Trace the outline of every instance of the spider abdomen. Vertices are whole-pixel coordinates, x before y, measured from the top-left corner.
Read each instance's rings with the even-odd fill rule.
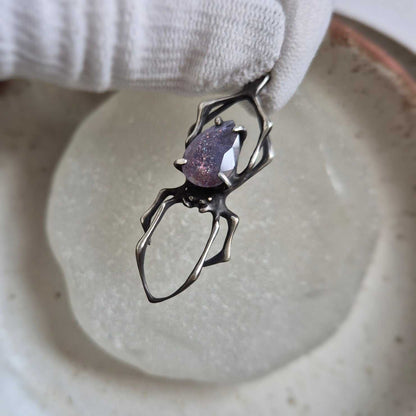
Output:
[[[234,121],[230,120],[213,126],[205,130],[196,136],[187,147],[183,156],[187,163],[182,167],[182,171],[188,180],[195,185],[206,188],[216,187],[224,183],[218,175],[221,173],[228,177],[233,173],[237,165],[241,146],[239,134],[233,130],[235,126]]]

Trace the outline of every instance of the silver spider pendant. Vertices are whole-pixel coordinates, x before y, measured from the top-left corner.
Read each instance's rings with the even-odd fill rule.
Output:
[[[198,279],[204,267],[230,260],[232,239],[239,222],[238,216],[226,207],[226,197],[271,162],[274,155],[269,135],[273,125],[266,115],[260,100],[259,93],[269,80],[269,74],[249,84],[239,92],[230,96],[200,103],[195,124],[190,128],[183,157],[176,160],[173,165],[184,174],[186,179],[184,184],[176,188],[162,189],[154,202],[141,218],[144,233],[136,245],[136,259],[140,275],[147,298],[150,302],[155,303],[169,299],[182,292]],[[146,249],[156,228],[169,208],[180,202],[189,208],[197,207],[201,213],[209,212],[212,216],[212,228],[208,239],[201,255],[192,271],[183,284],[175,291],[166,297],[155,297],[149,292],[144,269]],[[259,123],[260,133],[255,147],[246,166],[241,172],[237,173],[238,157],[242,146],[248,134],[244,127],[235,125],[234,121],[223,121],[219,115],[233,104],[246,100],[253,106]],[[210,249],[219,231],[221,216],[226,220],[228,229],[223,246],[219,253],[208,258]],[[214,118],[214,126],[203,130],[204,126]]]

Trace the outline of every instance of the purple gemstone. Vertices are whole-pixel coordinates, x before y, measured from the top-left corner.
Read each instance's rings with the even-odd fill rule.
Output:
[[[224,183],[217,175],[221,172],[227,176],[231,174],[236,167],[240,150],[240,142],[238,133],[232,132],[236,124],[232,121],[225,121],[220,125],[216,125],[205,130],[195,137],[185,150],[183,157],[187,162],[182,168],[183,173],[190,182],[201,187],[214,187]]]

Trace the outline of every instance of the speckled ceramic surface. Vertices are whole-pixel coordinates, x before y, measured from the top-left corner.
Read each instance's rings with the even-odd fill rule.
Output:
[[[383,416],[415,414],[416,402],[415,326],[416,302],[415,252],[416,246],[416,187],[415,93],[409,81],[377,55],[361,48],[353,36],[338,30],[333,45],[325,45],[308,76],[325,83],[336,104],[343,108],[344,122],[356,126],[352,140],[362,141],[376,176],[383,225],[375,256],[350,315],[336,334],[323,345],[279,371],[248,383],[221,386],[165,381],[149,377],[113,359],[95,347],[76,324],[70,311],[61,273],[54,260],[46,242],[44,223],[46,199],[52,171],[63,148],[82,118],[97,105],[100,98],[35,84],[13,83],[3,85],[0,98],[1,112],[0,188],[1,198],[0,220],[2,232],[0,270],[1,276],[0,353],[0,399],[3,413],[21,415],[132,415],[143,414],[178,415],[211,414],[238,415],[247,414],[276,415],[346,415],[369,414]]]
[[[88,335],[108,352],[148,373],[171,378],[215,382],[245,381],[271,372],[304,354],[327,339],[345,319],[372,259],[380,227],[374,180],[362,142],[351,140],[356,126],[344,122],[344,109],[331,103],[332,95],[316,75],[303,85],[298,94],[284,110],[271,116],[275,126],[272,137],[276,154],[275,161],[228,197],[227,206],[241,218],[232,246],[232,261],[205,268],[197,282],[179,296],[157,305],[148,302],[138,278],[134,248],[142,231],[137,221],[161,188],[180,186],[184,179],[171,162],[183,153],[185,125],[191,123],[199,99],[143,92],[122,92],[109,99],[84,121],[75,134],[56,171],[48,205],[47,228],[52,250],[63,271],[75,317]],[[153,237],[146,258],[146,273],[151,292],[159,296],[171,293],[183,282],[197,261],[210,229],[211,217],[179,204],[168,211]],[[227,111],[226,117],[244,125],[249,133],[242,150],[247,158],[254,144],[258,121],[237,106]],[[226,231],[222,228],[211,253],[218,252]]]

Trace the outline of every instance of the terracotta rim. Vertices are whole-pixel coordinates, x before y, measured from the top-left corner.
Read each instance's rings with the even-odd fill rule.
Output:
[[[408,101],[414,107],[416,107],[416,81],[398,61],[387,53],[385,50],[351,27],[339,17],[334,16],[329,27],[329,33],[331,42],[337,45],[355,48],[364,54],[372,61],[380,65],[386,70],[392,74],[391,80],[398,87],[399,91]]]

